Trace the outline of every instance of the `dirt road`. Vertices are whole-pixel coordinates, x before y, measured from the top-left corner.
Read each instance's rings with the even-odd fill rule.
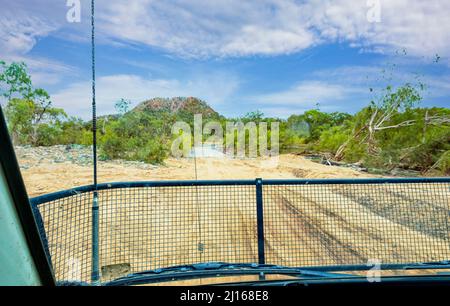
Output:
[[[373,177],[372,175],[347,168],[322,165],[308,160],[300,156],[290,155],[281,155],[278,161],[273,159],[243,159],[201,158],[197,160],[197,177],[204,180],[225,179],[249,179],[262,178],[266,179],[313,178],[326,178]],[[21,151],[18,155],[19,163],[27,165],[26,169],[21,169],[24,178],[29,196],[33,197],[44,194],[69,189],[75,187],[92,184],[92,165],[81,165],[71,162],[56,163],[44,155],[36,156],[30,155]],[[140,165],[124,164],[113,161],[99,162],[98,174],[100,183],[136,181],[171,180],[192,180],[196,179],[194,159],[167,159],[164,165],[152,167],[145,169]]]

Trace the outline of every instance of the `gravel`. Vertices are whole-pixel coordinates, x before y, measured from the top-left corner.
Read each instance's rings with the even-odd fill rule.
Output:
[[[57,146],[43,147],[19,146],[15,147],[17,158],[21,161],[20,168],[24,170],[37,166],[41,163],[47,162],[59,164],[64,163],[69,163],[84,166],[92,166],[92,146],[72,145],[55,145]],[[141,169],[154,169],[159,167],[157,166],[137,161],[113,160],[104,160],[99,158],[99,162],[102,163],[104,162],[129,166]]]

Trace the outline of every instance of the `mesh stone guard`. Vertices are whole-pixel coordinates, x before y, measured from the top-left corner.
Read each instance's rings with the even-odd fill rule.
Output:
[[[98,225],[92,223],[94,186],[86,186],[42,196],[30,200],[40,228],[41,235],[50,257],[57,280],[90,282],[92,275],[100,274],[103,282],[129,274],[169,266],[207,262],[262,263],[301,267],[365,265],[369,262],[392,264],[441,261],[450,259],[450,178],[416,178],[406,179],[274,180],[138,182],[102,184],[98,185]],[[92,240],[94,225],[98,227],[98,243],[93,253]],[[99,260],[99,271],[92,271],[92,258],[96,255]]]

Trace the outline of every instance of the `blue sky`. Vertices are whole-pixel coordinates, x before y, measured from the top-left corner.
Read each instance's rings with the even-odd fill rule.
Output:
[[[270,116],[286,117],[318,106],[325,111],[355,112],[374,98],[368,89],[384,87],[389,81],[383,78],[382,70],[387,68],[394,84],[413,82],[417,74],[429,88],[424,94],[424,106],[450,106],[450,1],[362,0],[315,0],[307,1],[285,0],[261,0],[255,1],[219,0],[213,1],[97,0],[97,75],[98,113],[105,114],[114,112],[114,102],[121,98],[130,99],[134,105],[151,97],[195,96],[205,100],[225,116],[240,116],[257,109]],[[81,23],[69,23],[65,17],[69,9],[65,0],[24,0],[14,1],[0,0],[2,4],[0,15],[0,58],[9,61],[24,61],[28,64],[35,84],[49,91],[55,106],[64,107],[69,114],[88,118],[90,114],[90,1],[81,0]],[[379,22],[371,22],[367,15],[379,17]],[[438,63],[432,62],[437,53],[441,58]]]

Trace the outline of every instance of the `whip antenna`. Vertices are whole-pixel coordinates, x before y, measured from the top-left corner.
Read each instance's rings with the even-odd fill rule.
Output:
[[[95,59],[95,0],[91,0],[91,30],[92,28],[91,37],[92,59],[92,121],[93,143],[93,179],[96,192],[97,190],[97,128],[96,105],[96,82]]]
[[[92,61],[92,124],[93,146],[93,172],[94,190],[92,210],[92,253],[91,280],[93,285],[100,285],[99,260],[99,228],[98,224],[99,220],[98,186],[97,177],[97,128],[96,105],[96,88],[95,57],[95,0],[91,0],[91,39]]]

